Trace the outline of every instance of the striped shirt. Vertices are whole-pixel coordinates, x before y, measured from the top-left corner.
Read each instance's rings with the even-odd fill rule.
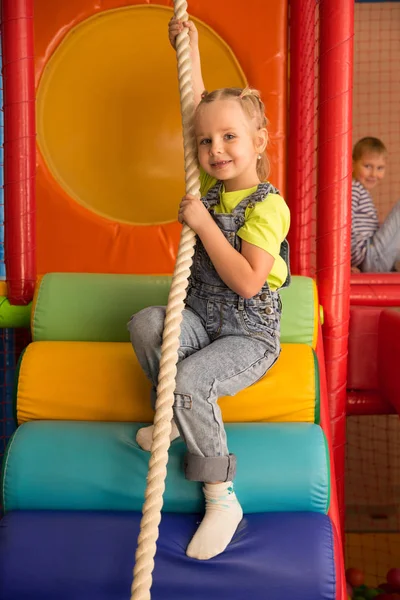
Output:
[[[351,240],[351,266],[358,267],[364,260],[369,241],[379,228],[379,224],[378,215],[372,197],[362,184],[358,181],[353,179],[352,184],[352,217]]]

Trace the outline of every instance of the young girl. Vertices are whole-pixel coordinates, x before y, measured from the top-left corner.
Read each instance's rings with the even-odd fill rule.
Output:
[[[243,514],[233,488],[236,465],[236,457],[229,453],[224,426],[217,401],[220,396],[233,395],[259,380],[274,364],[280,353],[280,326],[281,304],[277,289],[289,283],[287,243],[285,239],[289,225],[289,209],[277,191],[265,180],[267,173],[266,147],[268,138],[263,104],[257,91],[249,89],[228,88],[201,94],[203,89],[196,29],[191,22],[181,23],[172,18],[169,27],[170,40],[174,47],[176,36],[184,27],[188,27],[191,41],[193,74],[195,97],[198,104],[195,116],[195,131],[201,175],[202,199],[187,194],[180,203],[178,218],[196,231],[197,239],[181,328],[171,440],[181,435],[186,443],[185,475],[188,480],[204,482],[206,510],[204,518],[187,549],[188,556],[205,560],[222,553],[232,539]],[[155,404],[165,307],[149,307],[134,315],[129,324],[131,340],[139,362],[153,385],[152,399]],[[143,449],[150,450],[153,426],[140,429],[136,440]]]

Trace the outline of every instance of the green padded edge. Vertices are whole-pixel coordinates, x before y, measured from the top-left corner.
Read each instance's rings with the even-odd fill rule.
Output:
[[[12,445],[18,430],[16,430],[10,437],[8,442],[3,456],[2,463],[0,478],[0,484],[1,502],[3,509],[4,513],[6,513],[6,502],[5,485],[6,467],[11,448]]]
[[[68,273],[52,273],[44,276],[40,284],[34,310],[32,331],[33,341],[129,341],[127,323],[133,314],[150,305],[166,305],[171,281],[171,276],[94,274]]]
[[[0,296],[0,328],[30,328],[30,320],[32,304],[24,305],[11,305],[8,299],[4,296]]]
[[[328,442],[324,431],[324,436],[323,436],[325,447],[326,457],[326,461],[328,472],[328,476],[327,480],[328,484],[327,491],[327,499],[326,510],[325,512],[327,513],[329,509],[331,500],[331,481],[332,477],[331,466],[330,456]]]
[[[320,422],[320,384],[319,367],[318,358],[315,352],[313,351],[314,364],[315,384],[315,403],[314,422],[319,425]]]
[[[281,324],[281,343],[293,343],[306,344],[312,347],[314,336],[316,314],[314,314],[315,310],[315,302],[314,293],[315,286],[314,282],[311,278],[300,276],[293,276],[289,287],[280,290],[280,294],[283,306]]]
[[[44,276],[40,284],[34,309],[32,331],[34,341],[108,341],[113,342],[130,341],[126,325],[131,315],[145,307],[152,305],[166,305],[171,281],[171,277],[167,275],[125,275],[103,274],[61,273],[52,273]],[[281,328],[281,343],[300,343],[312,345],[314,330],[314,282],[308,277],[294,276],[290,287],[281,290],[283,309]]]
[[[12,402],[12,410],[15,423],[18,427],[18,414],[17,412],[18,408],[17,404],[18,400],[18,389],[20,372],[23,358],[27,348],[24,348],[19,357],[15,372],[15,376],[13,389]]]

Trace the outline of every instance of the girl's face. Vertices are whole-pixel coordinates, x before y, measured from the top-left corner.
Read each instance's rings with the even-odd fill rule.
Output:
[[[245,189],[258,185],[259,181],[256,168],[258,154],[264,150],[267,142],[267,133],[265,129],[256,130],[252,121],[248,118],[237,100],[223,99],[203,104],[199,109],[196,116],[195,127],[199,163],[206,173],[215,178],[224,182],[226,192]]]

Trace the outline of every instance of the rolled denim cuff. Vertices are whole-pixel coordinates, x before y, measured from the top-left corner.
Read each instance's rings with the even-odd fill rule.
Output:
[[[236,474],[236,457],[233,453],[227,456],[217,457],[203,457],[187,453],[184,460],[184,470],[186,479],[193,481],[198,481],[206,483],[219,481],[224,482],[233,480]]]

